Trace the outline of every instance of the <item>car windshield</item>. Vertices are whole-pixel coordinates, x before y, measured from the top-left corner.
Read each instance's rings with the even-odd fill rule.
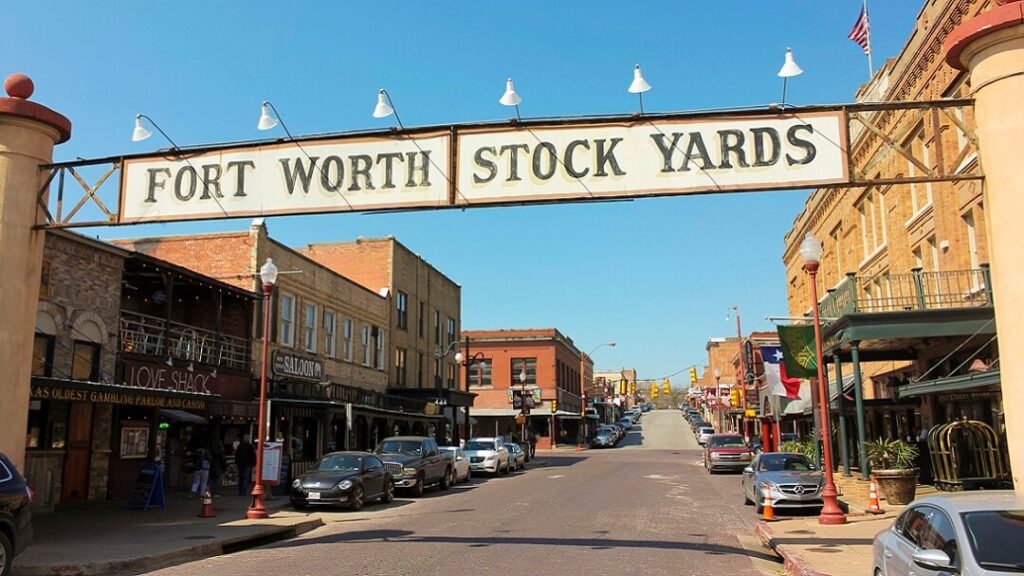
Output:
[[[703,434],[713,434],[714,430],[708,427],[704,427],[700,429],[700,433]]]
[[[376,453],[387,454],[421,455],[421,442],[414,440],[386,440],[379,443],[375,451]]]
[[[361,469],[361,464],[362,458],[357,456],[349,455],[328,455],[321,459],[316,468],[321,471],[357,471]]]
[[[807,471],[811,470],[811,465],[807,458],[803,455],[791,454],[772,454],[768,455],[762,455],[759,466],[759,471]]]
[[[735,437],[712,437],[710,441],[710,446],[715,447],[746,447],[742,437],[737,436]]]
[[[475,441],[471,441],[466,444],[465,449],[468,451],[481,451],[494,450],[494,444],[490,442]]]
[[[1024,547],[1006,545],[1012,542],[1024,542],[1024,510],[1014,510],[1012,511],[992,511],[970,512],[961,514],[967,534],[967,539],[979,567],[995,571],[1024,571]]]

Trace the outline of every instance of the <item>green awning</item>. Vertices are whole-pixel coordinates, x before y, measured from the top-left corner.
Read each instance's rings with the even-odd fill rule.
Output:
[[[935,393],[956,391],[1000,384],[1000,370],[991,370],[990,371],[917,382],[899,387],[898,394],[900,398],[917,396]]]

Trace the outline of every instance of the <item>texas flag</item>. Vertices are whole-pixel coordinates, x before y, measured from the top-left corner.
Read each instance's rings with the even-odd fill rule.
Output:
[[[761,350],[764,372],[769,394],[777,396],[782,396],[794,399],[799,398],[800,382],[799,378],[791,378],[787,376],[783,359],[783,354],[780,346],[760,346]]]

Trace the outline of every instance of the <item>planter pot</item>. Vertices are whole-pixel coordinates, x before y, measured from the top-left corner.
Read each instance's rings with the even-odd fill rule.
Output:
[[[881,492],[888,503],[894,505],[905,505],[914,500],[918,478],[918,471],[914,469],[906,469],[902,470],[876,470],[872,472],[878,483]]]

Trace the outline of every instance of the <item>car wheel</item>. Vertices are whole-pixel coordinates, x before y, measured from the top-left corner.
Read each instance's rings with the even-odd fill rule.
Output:
[[[420,474],[417,478],[416,484],[411,488],[413,497],[422,497],[424,492],[424,488],[425,478]]]
[[[744,500],[744,505],[747,506],[753,505],[753,502],[746,493],[745,489],[743,492]]]
[[[465,482],[470,482],[472,477],[472,473],[471,469],[467,469],[466,477],[465,478]]]
[[[354,511],[358,511],[362,509],[364,504],[364,490],[362,486],[357,486],[353,489],[352,498],[350,504],[350,509]]]
[[[510,466],[508,462],[506,462],[506,463],[503,470],[503,474],[506,475],[510,474]]]
[[[0,576],[9,576],[12,570],[13,560],[14,554],[13,545],[8,536],[0,530]]]
[[[380,499],[382,503],[392,503],[395,499],[395,487],[393,481],[387,481],[385,485],[385,489],[383,494]]]
[[[293,500],[291,502],[292,507],[296,510],[305,510],[308,506],[306,502]]]
[[[439,483],[439,487],[443,492],[449,489],[451,485],[452,471],[448,468],[446,468],[442,477]]]

